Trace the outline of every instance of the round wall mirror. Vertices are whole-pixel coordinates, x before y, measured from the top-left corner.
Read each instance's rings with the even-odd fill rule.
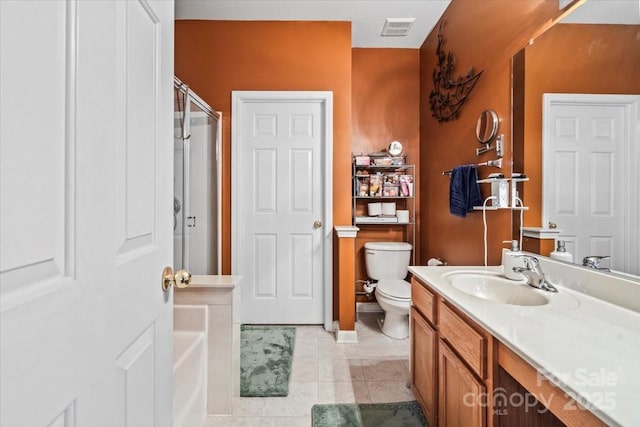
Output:
[[[479,143],[484,144],[488,143],[496,136],[498,129],[498,117],[495,111],[491,110],[484,110],[480,115],[477,122],[476,129],[476,135]]]

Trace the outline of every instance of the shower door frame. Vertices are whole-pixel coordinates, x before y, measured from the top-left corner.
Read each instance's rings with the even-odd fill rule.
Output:
[[[216,128],[215,148],[216,188],[216,256],[216,263],[217,275],[222,274],[222,240],[221,236],[222,228],[222,123],[223,116],[222,113],[213,109],[184,83],[174,75],[174,88],[180,92],[183,98],[183,115],[182,138],[184,143],[190,137],[191,103],[192,102],[205,113],[217,119]],[[183,156],[183,184],[182,217],[182,263],[184,266],[185,250],[185,243],[187,223],[185,204],[184,202],[188,187],[187,171],[188,163],[187,156]]]

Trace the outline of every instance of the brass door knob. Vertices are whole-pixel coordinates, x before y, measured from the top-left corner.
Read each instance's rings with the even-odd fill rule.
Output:
[[[320,220],[315,220],[313,224],[314,228],[318,229],[318,228],[322,227],[322,221]]]
[[[191,277],[191,273],[182,269],[177,271],[174,273],[171,267],[168,266],[164,268],[162,275],[162,288],[165,292],[169,290],[171,286],[175,286],[178,288],[183,288],[187,287],[190,283]]]

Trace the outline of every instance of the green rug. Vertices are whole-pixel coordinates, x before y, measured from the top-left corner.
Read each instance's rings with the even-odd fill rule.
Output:
[[[312,409],[312,427],[429,427],[417,401],[376,404],[315,404]]]
[[[246,325],[241,325],[241,359],[240,364],[241,370],[240,395],[244,397],[257,397],[288,396],[289,383],[295,339],[295,327],[256,326]]]

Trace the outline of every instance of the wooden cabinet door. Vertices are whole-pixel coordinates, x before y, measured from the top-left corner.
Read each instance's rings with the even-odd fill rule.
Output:
[[[439,344],[439,383],[438,394],[439,400],[438,423],[439,427],[482,427],[486,425],[487,402],[486,388],[442,340]]]
[[[436,417],[437,403],[436,399],[437,385],[437,335],[435,330],[412,306],[411,311],[411,378],[412,390],[423,410],[430,426],[436,426]]]

